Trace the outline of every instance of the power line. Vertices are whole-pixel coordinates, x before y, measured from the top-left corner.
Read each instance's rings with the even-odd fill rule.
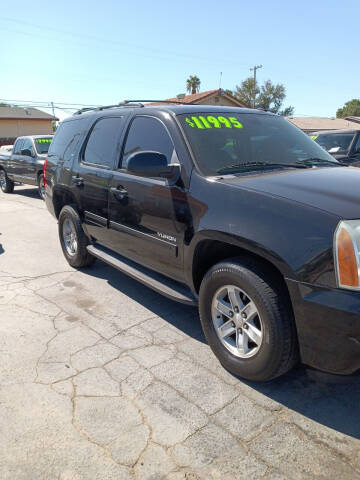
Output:
[[[89,104],[75,103],[54,102],[48,101],[43,101],[25,100],[5,99],[0,99],[0,101],[9,102],[23,103],[40,104],[44,104],[51,105],[51,103],[55,103],[58,105],[66,105],[71,106],[69,105],[78,106],[102,106],[100,105]]]

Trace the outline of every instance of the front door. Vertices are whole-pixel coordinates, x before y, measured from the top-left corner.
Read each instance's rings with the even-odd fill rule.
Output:
[[[16,167],[16,174],[18,178],[22,178],[22,181],[27,184],[37,184],[36,171],[36,165],[35,150],[31,138],[25,138],[23,144],[21,148],[21,155],[18,156]]]
[[[92,127],[83,147],[80,152],[79,161],[73,170],[72,175],[73,188],[83,214],[84,220],[84,228],[94,241],[107,246],[108,228],[108,199],[109,183],[116,158],[119,158],[120,147],[119,146],[119,141],[124,122],[122,117],[107,117],[98,119]]]
[[[177,157],[173,142],[164,124],[157,118],[143,115],[135,117],[130,124],[123,151],[120,168],[115,171],[110,183],[109,204],[110,235],[111,247],[118,252],[142,264],[178,280],[182,280],[183,243],[185,224],[179,212],[182,208],[186,211],[186,193],[180,186],[172,185],[165,179],[140,177],[127,173],[126,167],[127,159],[131,153],[146,150],[156,151],[165,154],[169,163],[177,163]]]

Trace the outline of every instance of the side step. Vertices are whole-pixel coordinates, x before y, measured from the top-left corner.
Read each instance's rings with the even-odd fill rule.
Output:
[[[159,293],[173,300],[190,305],[197,305],[197,299],[186,286],[136,263],[100,245],[88,245],[87,249],[89,253],[119,270],[123,273],[140,282]]]

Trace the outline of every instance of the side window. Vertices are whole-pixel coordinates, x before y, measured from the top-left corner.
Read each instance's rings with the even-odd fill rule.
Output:
[[[113,167],[115,156],[119,157],[119,142],[118,142],[122,128],[122,124],[123,122],[122,117],[109,117],[98,120],[95,124],[88,139],[83,156],[83,161],[87,163],[93,164],[106,167]]]
[[[24,139],[19,139],[17,140],[16,140],[13,151],[13,154],[20,154],[21,148],[22,148],[23,140]]]
[[[355,152],[360,153],[360,133],[359,135],[357,141],[355,145]]]
[[[26,138],[23,143],[21,149],[22,150],[28,149],[29,150],[33,153],[32,154],[34,153],[33,149],[33,145],[31,140],[27,138]]]
[[[58,127],[49,148],[48,152],[49,156],[57,156],[64,159],[65,162],[71,159],[71,154],[73,153],[78,141],[79,137],[85,133],[87,125],[86,119],[78,118],[80,119],[73,119],[62,122]]]
[[[158,120],[152,117],[146,117],[138,116],[132,121],[127,137],[124,150],[122,165],[123,167],[126,165],[128,157],[133,153],[148,150],[156,151],[165,154],[168,160],[168,164],[173,162],[175,152],[173,143],[164,125]]]

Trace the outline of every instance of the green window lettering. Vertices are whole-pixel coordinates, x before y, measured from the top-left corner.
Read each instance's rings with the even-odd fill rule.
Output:
[[[202,116],[193,116],[190,118],[186,117],[185,121],[191,128],[206,129],[221,128],[223,127],[231,129],[232,128],[239,128],[237,129],[243,128],[242,123],[238,121],[236,117],[231,117],[217,116],[219,117],[211,116],[206,117]]]

